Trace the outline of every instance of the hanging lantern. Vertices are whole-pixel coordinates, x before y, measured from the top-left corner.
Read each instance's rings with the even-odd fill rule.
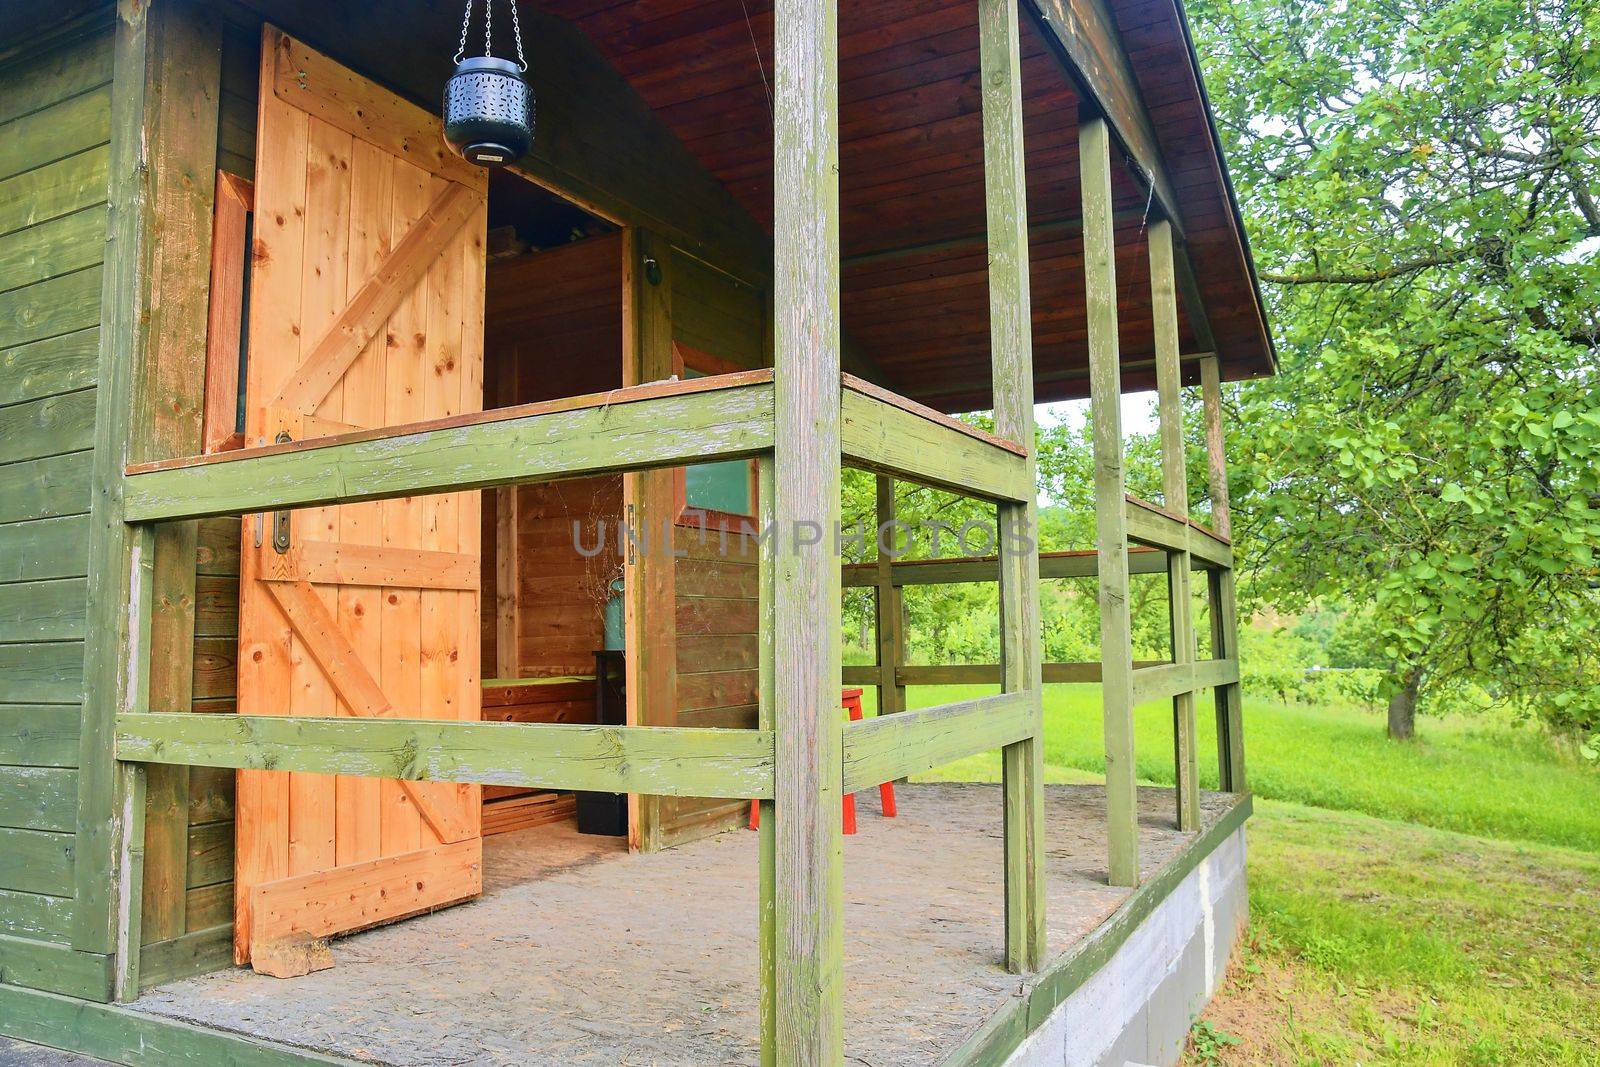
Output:
[[[504,166],[525,154],[532,147],[534,127],[534,94],[523,78],[528,65],[524,57],[516,0],[510,0],[517,56],[517,63],[492,56],[492,11],[494,0],[485,0],[485,55],[464,58],[472,14],[472,0],[467,0],[459,48],[455,55],[456,69],[444,88],[444,135],[451,147],[471,163],[486,167]]]

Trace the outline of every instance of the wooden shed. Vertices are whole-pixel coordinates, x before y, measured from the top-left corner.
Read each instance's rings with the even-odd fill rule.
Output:
[[[1245,791],[1220,386],[1274,368],[1250,256],[1178,0],[541,0],[518,6],[538,112],[533,151],[503,170],[470,165],[443,142],[437,108],[460,30],[460,5],[424,0],[65,0],[0,10],[0,1034],[126,1063],[426,1061],[435,1040],[469,1062],[843,1062],[1073,1062],[1170,1056],[1242,919]],[[842,564],[834,538],[842,465],[877,475],[880,523],[892,522],[896,481],[930,485],[994,504],[999,557]],[[1033,404],[1084,396],[1095,421],[1097,543],[1079,552],[1037,552]],[[957,581],[999,583],[999,664],[908,664],[901,590]],[[1100,681],[1105,696],[1106,786],[1045,789],[1041,686],[1061,681]],[[847,892],[841,796],[998,748],[1003,786],[904,787],[901,818],[866,821]],[[1097,583],[1104,647],[1095,663],[1041,662],[1040,578]],[[1153,387],[1160,393],[1165,498],[1154,504],[1125,494],[1119,394]],[[1131,709],[1150,699],[1172,703],[1176,790],[1135,788]],[[1169,659],[1135,666],[1129,638],[1129,573],[1166,575],[1173,632]],[[1187,386],[1205,393],[1210,525],[1190,518],[1180,410]],[[840,666],[842,589],[875,596],[877,664]],[[354,1003],[362,998],[450,1023],[376,1039]],[[1197,693],[1214,692],[1217,792],[1201,791]],[[623,797],[622,836],[577,834],[575,809]],[[993,694],[909,711],[908,686],[981,683]],[[851,723],[838,710],[843,686],[875,688],[880,715]],[[582,1026],[572,997],[600,982],[618,1002]],[[1211,634],[1196,640],[1191,582],[1209,599]],[[926,846],[953,826],[971,831],[938,858]],[[516,993],[474,992],[494,970]],[[992,433],[952,416],[992,410]],[[606,963],[620,938],[639,962]],[[525,981],[560,969],[571,986]]]

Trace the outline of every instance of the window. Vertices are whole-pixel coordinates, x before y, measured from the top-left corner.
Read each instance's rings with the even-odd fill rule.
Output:
[[[216,182],[209,301],[205,395],[203,423],[203,451],[208,454],[242,447],[245,421],[244,392],[247,353],[253,210],[253,184],[248,180],[220,170]]]
[[[754,531],[757,502],[757,464],[750,460],[729,460],[686,466],[680,475],[678,487],[678,523],[685,525],[694,525],[717,529]],[[676,369],[681,378],[688,379],[741,371],[747,368],[680,344],[674,344]]]

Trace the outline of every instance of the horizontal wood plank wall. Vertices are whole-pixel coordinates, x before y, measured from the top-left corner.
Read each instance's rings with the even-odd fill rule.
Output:
[[[675,528],[675,593],[678,726],[754,729],[757,724],[759,678],[757,658],[758,565],[754,543],[685,524]],[[673,341],[746,369],[766,366],[766,312],[762,293],[678,252],[671,267]],[[744,824],[748,817],[747,803],[711,798],[663,798],[660,843],[664,848]]]
[[[7,982],[76,995],[105,997],[107,973],[102,957],[72,951],[78,744],[83,687],[90,463],[95,414],[102,260],[106,241],[112,35],[109,16],[93,28],[44,52],[26,54],[0,69],[0,975]]]

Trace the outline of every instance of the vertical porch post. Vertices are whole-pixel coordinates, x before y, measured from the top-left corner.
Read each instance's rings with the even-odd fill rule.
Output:
[[[625,554],[625,670],[628,725],[671,726],[676,720],[675,568],[670,541],[676,498],[672,469],[626,473],[623,477],[624,518],[634,537],[619,546]],[[664,237],[642,228],[630,228],[624,232],[624,385],[634,385],[669,378],[673,373],[671,245]],[[629,794],[629,845],[632,850],[654,851],[661,847],[662,803],[661,797]]]
[[[1120,414],[1121,390],[1115,267],[1115,241],[1110,170],[1111,141],[1107,121],[1097,113],[1086,113],[1080,121],[1078,137],[1082,194],[1083,238],[1094,455],[1103,706],[1110,884],[1135,885],[1138,881],[1137,798],[1131,694],[1132,670],[1124,461]]]
[[[898,670],[904,661],[904,625],[901,588],[893,583],[892,554],[884,546],[896,546],[894,528],[889,525],[895,521],[894,480],[890,475],[876,475],[875,537],[877,542],[875,573],[875,623],[878,677],[878,715],[891,714],[906,710],[905,688],[898,682]]]
[[[840,511],[840,294],[837,88],[837,12],[834,0],[777,0],[774,15],[775,74],[774,157],[776,246],[774,267],[776,448],[774,457],[773,636],[772,714],[776,733],[775,838],[773,863],[775,1007],[770,1040],[777,1064],[835,1064],[843,1061],[842,725],[839,621],[841,590],[836,534]]]
[[[1016,0],[980,0],[979,8],[993,397],[996,432],[1025,446],[1031,484],[1035,470],[1032,349],[1025,163],[1022,124],[1019,24]],[[1045,946],[1044,823],[1041,686],[1042,681],[1036,500],[999,506],[1001,657],[1003,691],[1031,694],[1032,736],[1007,746],[1003,751],[1006,957],[1008,969],[1019,973],[1038,969]]]
[[[1203,405],[1208,457],[1213,529],[1224,537],[1231,537],[1231,520],[1227,483],[1227,471],[1221,403],[1220,368],[1217,356],[1211,355],[1201,361]],[[1242,793],[1247,791],[1242,732],[1242,695],[1239,683],[1215,687],[1214,694],[1221,787],[1224,791]],[[1218,569],[1208,573],[1208,598],[1212,629],[1213,657],[1238,659],[1238,647],[1234,576],[1232,570]]]
[[[143,770],[116,762],[114,744],[115,715],[139,702],[147,677],[138,665],[148,662],[148,645],[133,646],[148,630],[148,595],[138,580],[147,576],[153,537],[124,523],[123,470],[136,451],[134,400],[144,365],[146,331],[140,317],[149,290],[146,264],[150,211],[146,97],[150,67],[148,6],[131,0],[117,5],[113,67],[108,235],[103,283],[88,557],[88,601],[75,846],[73,948],[103,957],[109,963],[109,995],[127,995],[130,980],[136,985],[141,872],[136,861],[143,848]]]
[[[1174,254],[1171,222],[1162,218],[1151,223],[1148,230],[1148,251],[1150,263],[1164,506],[1171,513],[1188,517],[1187,471],[1184,444]],[[1194,692],[1186,692],[1173,697],[1178,829],[1190,831],[1200,828],[1200,816]],[[1170,628],[1174,663],[1192,664],[1196,657],[1190,581],[1191,559],[1188,551],[1174,551],[1167,554]]]

